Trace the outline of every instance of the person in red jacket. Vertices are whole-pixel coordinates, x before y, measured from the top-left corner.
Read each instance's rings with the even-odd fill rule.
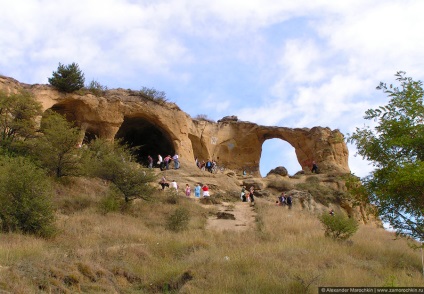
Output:
[[[203,197],[208,197],[210,196],[209,191],[209,189],[207,185],[205,183],[202,188],[203,192]]]

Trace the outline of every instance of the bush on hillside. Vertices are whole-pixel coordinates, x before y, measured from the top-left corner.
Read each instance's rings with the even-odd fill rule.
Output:
[[[182,207],[178,207],[172,214],[167,217],[166,224],[166,228],[169,230],[176,232],[182,231],[187,229],[190,218],[189,212],[186,208]]]
[[[16,142],[21,142],[34,136],[37,129],[36,117],[41,114],[41,104],[28,92],[23,91],[13,94],[8,94],[4,91],[0,91],[0,130],[1,134],[0,139],[0,144],[5,150],[10,151],[11,145]]]
[[[99,203],[99,209],[102,214],[106,214],[110,212],[117,212],[121,210],[125,205],[124,200],[116,189],[111,188],[108,192],[101,200]]]
[[[79,175],[81,163],[80,150],[76,147],[79,141],[80,133],[78,129],[76,128],[61,115],[51,110],[47,110],[44,115],[41,124],[41,136],[35,140],[33,150],[41,166],[50,171],[50,173],[58,177]]]
[[[355,219],[346,217],[342,214],[338,213],[331,215],[327,213],[323,213],[319,218],[320,222],[324,225],[325,236],[330,237],[334,239],[341,240],[345,240],[351,237],[358,229],[358,223]]]
[[[179,197],[178,192],[176,189],[168,189],[166,192],[164,200],[164,203],[171,204],[178,204],[180,199],[180,195]]]
[[[85,80],[84,75],[79,68],[78,64],[74,63],[66,66],[60,63],[59,64],[57,71],[54,71],[51,78],[48,78],[48,82],[60,92],[71,93],[83,88]]]
[[[54,233],[53,221],[54,223],[54,212],[51,201],[52,191],[48,178],[41,169],[39,169],[27,159],[20,157],[12,158],[2,157],[0,161],[0,227],[3,232],[16,231],[46,237]]]
[[[88,146],[88,150],[84,155],[84,171],[88,176],[97,177],[111,182],[123,196],[126,203],[136,198],[140,198],[146,200],[150,199],[154,189],[150,183],[156,180],[155,174],[150,170],[142,167],[133,160],[133,156],[130,149],[116,141],[112,143],[101,139],[95,139]]]

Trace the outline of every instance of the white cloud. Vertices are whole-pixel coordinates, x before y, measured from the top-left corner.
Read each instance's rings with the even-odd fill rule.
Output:
[[[176,92],[187,89],[181,109],[199,109],[196,113],[229,112],[243,119],[266,125],[297,127],[327,126],[351,132],[355,126],[364,124],[362,117],[366,109],[385,104],[386,97],[374,89],[380,80],[391,82],[396,70],[404,70],[416,79],[424,79],[424,40],[421,36],[421,29],[424,25],[424,1],[410,0],[352,0],[338,1],[328,0],[306,1],[242,0],[237,1],[143,0],[90,0],[84,1],[50,0],[17,1],[1,0],[2,14],[0,21],[0,69],[2,74],[11,76],[23,82],[44,83],[59,63],[77,62],[86,74],[86,79],[108,80],[115,85],[138,88],[147,81],[160,90],[155,81]],[[353,158],[350,164],[364,170]]]

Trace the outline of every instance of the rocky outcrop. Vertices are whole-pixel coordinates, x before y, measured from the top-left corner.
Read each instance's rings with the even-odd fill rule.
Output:
[[[263,144],[267,139],[280,138],[293,146],[298,160],[303,170],[310,170],[312,161],[316,161],[321,172],[331,172],[346,173],[350,172],[348,165],[348,150],[341,131],[323,127],[305,128],[290,128],[274,126],[262,126],[251,122],[241,121],[235,116],[225,117],[216,123],[211,121],[194,119],[180,109],[176,104],[150,99],[140,92],[121,89],[107,90],[101,98],[86,91],[70,94],[60,93],[48,85],[30,85],[21,83],[11,78],[0,76],[0,89],[9,93],[23,89],[31,92],[42,105],[44,110],[52,109],[66,116],[68,120],[74,121],[81,129],[81,139],[83,143],[99,137],[111,140],[120,139],[133,146],[139,146],[139,161],[144,161],[149,153],[155,158],[158,154],[165,155],[178,153],[183,164],[193,165],[196,157],[200,160],[215,159],[219,164],[236,171],[246,170],[252,174],[259,175],[259,165]]]
[[[267,175],[267,176],[271,174],[276,174],[282,176],[288,176],[288,172],[286,168],[281,166],[279,166],[271,170],[270,171]]]

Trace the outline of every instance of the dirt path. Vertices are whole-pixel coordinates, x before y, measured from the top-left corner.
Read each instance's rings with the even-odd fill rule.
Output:
[[[225,202],[220,203],[222,204],[216,205],[218,211],[217,215],[212,216],[208,219],[206,227],[208,229],[220,231],[242,231],[254,228],[255,224],[256,213],[253,207],[250,206],[249,203],[243,202],[237,202],[233,203]],[[235,218],[233,219],[226,219],[225,217]],[[225,218],[219,218],[218,215],[220,215]]]

